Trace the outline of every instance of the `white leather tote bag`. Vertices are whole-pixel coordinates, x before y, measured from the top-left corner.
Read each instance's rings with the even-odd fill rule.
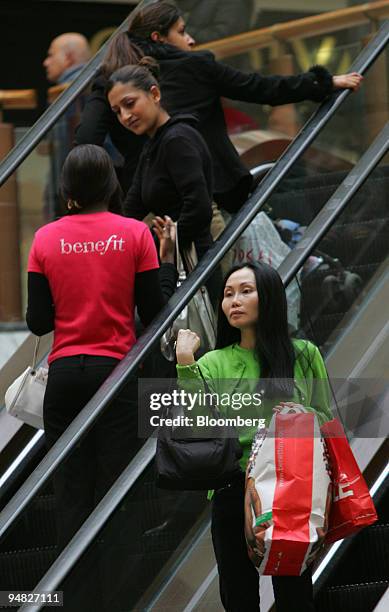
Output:
[[[10,386],[7,390],[5,396],[5,403],[7,412],[14,417],[37,429],[43,429],[43,401],[47,383],[48,369],[43,367],[36,368],[37,357],[40,338],[36,338],[34,354],[32,365],[27,368]]]

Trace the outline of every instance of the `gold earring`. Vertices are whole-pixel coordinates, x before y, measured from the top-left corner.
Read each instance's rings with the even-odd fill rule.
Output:
[[[75,200],[69,199],[67,202],[67,207],[69,211],[73,210],[75,208],[80,210],[81,208],[82,210],[82,206],[78,204],[79,203]]]

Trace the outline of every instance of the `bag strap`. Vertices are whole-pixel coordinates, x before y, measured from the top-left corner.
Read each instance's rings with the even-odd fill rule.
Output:
[[[198,262],[197,254],[196,252],[194,243],[192,241],[190,248],[183,251],[181,257],[181,252],[179,246],[178,225],[175,221],[176,231],[176,256],[177,268],[180,278],[182,273],[182,279],[186,279],[186,273],[184,263],[185,262],[187,269],[189,273],[193,271],[196,266]]]
[[[183,282],[186,278],[187,277],[186,272],[183,261],[180,251],[179,246],[178,229],[177,222],[175,222],[176,236],[176,266],[178,274],[178,278],[179,282]]]
[[[302,406],[296,407],[298,406],[293,406],[295,407],[284,407],[277,413],[282,415],[289,414],[294,414],[292,413],[299,414],[306,414],[310,412],[307,409]]]
[[[207,407],[215,418],[218,418],[220,415],[219,409],[215,407],[212,402],[207,402]],[[204,385],[205,392],[210,394],[212,395],[213,394],[209,387],[207,382],[201,371],[200,366],[198,366],[198,369]]]
[[[197,265],[198,261],[197,254],[196,252],[194,243],[192,241],[190,248],[184,251],[183,254],[184,260],[186,264],[189,271],[190,272],[194,270],[194,269]]]
[[[35,345],[32,364],[32,369],[35,370],[36,368],[38,353],[40,341],[40,337],[37,336],[35,339]]]

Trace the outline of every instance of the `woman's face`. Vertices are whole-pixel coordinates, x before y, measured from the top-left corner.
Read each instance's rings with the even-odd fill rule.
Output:
[[[162,42],[165,42],[185,51],[190,51],[195,44],[195,40],[186,32],[186,28],[184,20],[180,17],[171,27],[168,32],[167,36],[159,36],[159,40]]]
[[[148,93],[141,89],[137,88],[131,83],[116,83],[112,88],[108,94],[108,100],[112,110],[117,116],[120,123],[127,129],[138,135],[147,134],[152,137],[158,126],[158,120],[161,112],[160,101],[160,89],[153,85]]]
[[[224,289],[224,296],[222,302],[222,309],[230,325],[236,328],[241,329],[255,326],[258,319],[258,313],[259,307],[255,276],[253,270],[249,268],[243,268],[231,274],[227,280]]]

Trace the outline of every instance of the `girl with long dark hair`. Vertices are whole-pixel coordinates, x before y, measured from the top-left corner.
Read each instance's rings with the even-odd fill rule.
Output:
[[[328,405],[326,369],[318,348],[308,341],[290,339],[288,331],[286,294],[280,276],[270,265],[262,264],[245,264],[232,268],[225,278],[219,310],[218,328],[216,349],[206,354],[196,362],[194,355],[200,345],[199,337],[190,330],[180,330],[177,342],[177,370],[179,379],[201,381],[205,378],[210,389],[221,396],[233,381],[235,390],[252,383],[251,393],[259,387],[263,396],[260,415],[269,422],[275,405],[303,404],[316,412],[321,422],[332,418]],[[241,462],[242,472],[237,478],[214,494],[212,514],[212,538],[218,566],[221,601],[227,611],[258,612],[260,604],[258,574],[248,556],[244,533],[244,477],[255,429],[240,432],[239,439],[243,452]],[[311,572],[310,567],[300,576],[272,577],[277,612],[313,612],[313,598]]]
[[[362,77],[355,73],[333,77],[323,66],[314,66],[308,72],[294,76],[262,76],[257,73],[246,74],[215,60],[212,53],[205,51],[193,51],[194,42],[185,29],[185,25],[179,10],[167,2],[158,2],[147,6],[139,11],[130,22],[128,31],[119,33],[110,45],[101,73],[94,82],[91,96],[87,102],[76,137],[76,143],[88,143],[103,144],[106,134],[110,134],[113,142],[125,158],[122,184],[127,188],[131,182],[137,159],[143,143],[124,131],[116,120],[105,98],[106,79],[116,70],[127,64],[136,64],[142,55],[152,56],[159,62],[161,73],[160,84],[165,107],[169,114],[186,113],[195,113],[199,121],[198,128],[205,140],[211,153],[214,178],[214,200],[228,211],[235,212],[246,200],[252,185],[252,177],[241,161],[228,136],[220,97],[261,104],[277,105],[308,100],[320,102],[336,88],[358,88]]]

